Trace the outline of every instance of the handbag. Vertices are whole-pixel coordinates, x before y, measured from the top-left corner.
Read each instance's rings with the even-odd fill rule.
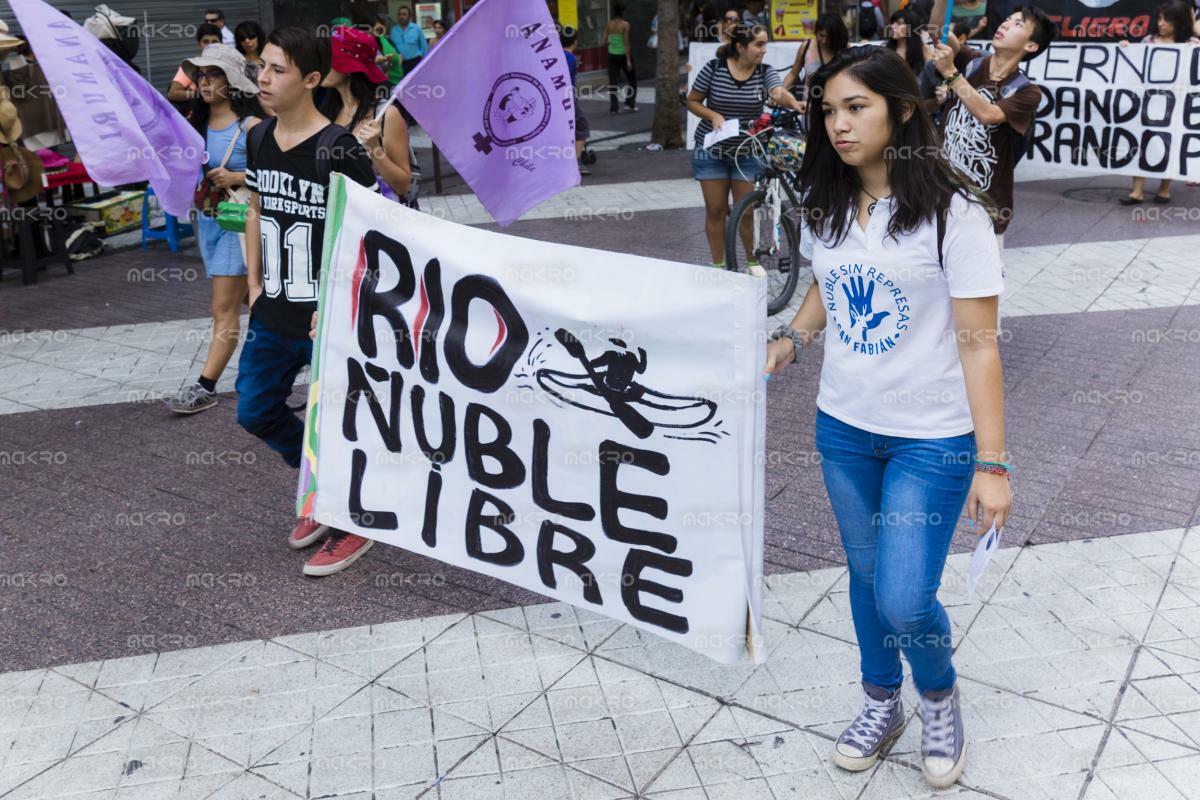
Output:
[[[223,190],[213,184],[206,173],[198,183],[194,195],[194,206],[200,214],[211,217],[218,213],[220,204],[226,201],[227,195],[233,194],[235,190]],[[232,138],[218,168],[224,168],[232,154],[238,140],[244,132],[244,123],[239,123],[238,131]],[[248,202],[248,189],[245,195]]]

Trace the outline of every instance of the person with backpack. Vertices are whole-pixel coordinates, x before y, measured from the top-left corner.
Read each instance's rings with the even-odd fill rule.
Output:
[[[167,402],[168,409],[176,415],[192,415],[217,405],[216,384],[234,353],[240,337],[240,314],[247,295],[247,271],[241,238],[237,232],[222,228],[216,219],[217,205],[235,191],[245,193],[247,133],[260,122],[262,112],[254,98],[258,90],[246,75],[246,60],[234,46],[210,43],[199,57],[185,61],[183,67],[198,87],[199,94],[188,118],[197,131],[205,136],[207,158],[202,179],[196,193],[196,237],[211,285],[212,336],[204,364],[196,383],[185,387]]]
[[[749,125],[761,114],[768,98],[777,105],[801,110],[800,102],[785,90],[775,70],[763,63],[767,46],[767,30],[760,26],[749,27],[739,23],[731,30],[729,42],[718,49],[717,56],[700,69],[687,96],[687,109],[701,119],[695,134],[692,164],[694,177],[700,184],[706,210],[705,227],[714,267],[725,268],[725,228],[730,209],[730,194],[734,205],[754,188],[754,182],[766,165],[745,146]],[[738,133],[705,148],[704,141],[706,135],[722,127],[728,119],[738,121]],[[748,271],[757,277],[766,277],[766,272],[757,261],[747,258]],[[746,215],[742,241],[749,242],[751,215]]]
[[[314,105],[313,93],[330,69],[330,42],[300,27],[282,27],[271,32],[261,55],[264,66],[259,75],[259,100],[275,117],[252,128],[248,138],[246,184],[251,191],[246,218],[247,265],[251,320],[239,362],[237,423],[275,450],[293,468],[300,467],[304,426],[287,404],[298,372],[311,361],[313,343],[308,336],[317,304],[329,177],[335,171],[362,185],[375,189],[377,180],[370,159],[351,132],[330,122]],[[322,576],[342,570],[372,547],[372,540],[301,518],[287,538],[290,548],[305,548],[329,534],[321,549],[303,566],[305,575]]]
[[[960,45],[952,35],[949,44],[938,42],[934,48],[933,60],[949,92],[947,104],[943,109],[941,126],[945,153],[950,162],[991,198],[999,211],[995,224],[997,240],[1003,250],[1003,238],[1013,213],[1013,179],[1015,167],[1027,151],[1042,90],[1020,70],[1020,64],[1044,52],[1057,35],[1057,27],[1040,8],[1027,5],[1017,10],[1000,25],[993,38],[993,49],[990,56]],[[946,0],[939,0],[933,11],[934,19],[944,19]]]
[[[993,233],[989,198],[965,183],[939,151],[936,131],[921,102],[915,76],[894,51],[870,44],[849,49],[816,74],[808,116],[809,139],[799,176],[802,253],[811,259],[813,280],[792,322],[775,331],[767,350],[766,371],[774,374],[797,358],[825,330],[814,439],[849,570],[849,599],[860,657],[863,709],[835,741],[832,761],[844,770],[869,770],[902,734],[907,720],[901,697],[905,655],[921,707],[920,767],[929,785],[944,789],[958,780],[966,761],[966,739],[953,655],[952,627],[937,593],[954,532],[965,504],[968,528],[980,535],[1004,525],[1012,505],[1004,420],[1004,383],[998,343],[998,309],[1003,266]],[[896,155],[907,149],[928,155],[913,159]]]
[[[860,40],[867,41],[872,41],[883,35],[884,27],[884,17],[878,3],[873,0],[861,0],[858,10],[858,35]]]

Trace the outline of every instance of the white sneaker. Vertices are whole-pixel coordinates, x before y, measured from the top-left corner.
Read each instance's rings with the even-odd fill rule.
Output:
[[[748,265],[747,272],[752,276],[758,278],[763,278],[767,277],[767,271],[759,263]]]

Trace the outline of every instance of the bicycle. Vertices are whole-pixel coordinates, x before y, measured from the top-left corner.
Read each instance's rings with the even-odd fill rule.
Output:
[[[755,155],[767,162],[767,169],[754,181],[755,189],[740,200],[731,211],[726,228],[726,268],[752,275],[768,282],[768,315],[774,315],[785,309],[794,295],[800,273],[807,262],[800,256],[800,202],[793,188],[803,151],[804,139],[802,117],[795,111],[776,109],[771,114],[770,125],[750,135],[738,148],[737,157],[744,155],[741,148],[749,146],[751,155]],[[757,264],[741,257],[743,248]]]

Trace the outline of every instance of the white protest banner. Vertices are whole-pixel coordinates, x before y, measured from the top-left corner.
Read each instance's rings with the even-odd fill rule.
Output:
[[[797,51],[803,46],[803,42],[769,42],[767,48],[763,63],[776,70],[781,80],[785,78],[794,61]],[[716,57],[718,43],[700,43],[694,42],[689,45],[687,83],[687,89],[690,90],[700,69],[707,63]],[[695,145],[695,133],[700,121],[694,114],[687,113],[687,132],[684,146],[688,149],[693,149]]]
[[[335,174],[331,184],[298,510],[332,526],[503,580],[661,635],[723,663],[763,657],[759,634],[763,532],[764,365],[765,284],[752,278],[671,262],[518,238],[451,223],[404,208]]]
[[[1042,99],[1026,161],[1081,173],[1102,173],[1194,180],[1200,175],[1200,47],[1188,45],[1081,43],[1053,43],[1047,52],[1022,65],[1030,79],[1042,88]]]

